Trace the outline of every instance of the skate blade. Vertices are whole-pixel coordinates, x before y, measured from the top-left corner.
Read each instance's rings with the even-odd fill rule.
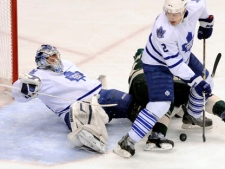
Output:
[[[128,158],[132,156],[128,151],[121,149],[122,148],[118,145],[114,150],[113,148],[113,152],[121,156],[121,157]]]
[[[161,147],[157,147],[154,143],[149,143],[148,145],[147,143],[144,149],[146,151],[154,151],[155,150],[160,151],[171,150],[173,147],[171,144],[165,143],[160,144]]]
[[[187,124],[182,124],[181,128],[182,127],[184,129],[193,130],[197,130],[195,129],[199,130],[197,129],[201,130],[200,129],[202,130],[202,127],[197,125]],[[205,126],[205,129],[208,130],[212,129],[214,127],[212,126]]]

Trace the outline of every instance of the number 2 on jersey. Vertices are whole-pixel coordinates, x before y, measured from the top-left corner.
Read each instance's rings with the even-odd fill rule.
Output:
[[[164,53],[165,52],[168,52],[168,49],[166,49],[166,45],[165,44],[161,44],[163,48]]]

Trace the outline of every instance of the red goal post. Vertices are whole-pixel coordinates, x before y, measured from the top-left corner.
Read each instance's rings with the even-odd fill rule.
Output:
[[[0,83],[7,84],[11,85],[14,82],[18,79],[18,31],[17,26],[18,28],[17,21],[17,0],[0,0]]]

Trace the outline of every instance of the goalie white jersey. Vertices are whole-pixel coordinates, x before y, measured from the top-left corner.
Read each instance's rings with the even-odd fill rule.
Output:
[[[72,100],[61,99],[59,98],[52,98],[48,96],[42,95],[37,96],[46,106],[59,116],[63,113],[68,112],[70,106],[74,101],[79,100],[84,100],[95,95],[99,93],[102,87],[101,82],[96,79],[91,79],[89,78],[71,62],[63,60],[62,62],[64,66],[63,72],[62,74],[56,73],[50,70],[36,69],[33,70],[29,73],[36,76],[41,79],[41,84],[38,91],[39,92],[63,98],[67,98]],[[14,89],[12,92],[15,99],[20,102],[26,102],[32,99],[31,98],[27,98],[19,91]],[[17,87],[21,88],[20,78],[13,85]]]
[[[181,23],[173,27],[168,20],[167,16],[164,12],[159,15],[156,20],[152,29],[152,32],[149,37],[147,44],[143,53],[142,60],[144,64],[155,65],[160,65],[168,67],[172,74],[181,78],[185,80],[190,80],[190,78],[194,76],[194,72],[186,65],[188,64],[192,46],[193,44],[196,24],[200,18],[208,18],[208,13],[206,9],[204,0],[193,0],[187,3],[187,10],[183,20]]]

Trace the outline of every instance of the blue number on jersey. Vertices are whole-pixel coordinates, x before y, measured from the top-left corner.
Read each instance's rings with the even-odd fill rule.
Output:
[[[168,52],[170,50],[166,49],[166,45],[164,44],[160,44],[163,46],[163,50],[164,52]]]

